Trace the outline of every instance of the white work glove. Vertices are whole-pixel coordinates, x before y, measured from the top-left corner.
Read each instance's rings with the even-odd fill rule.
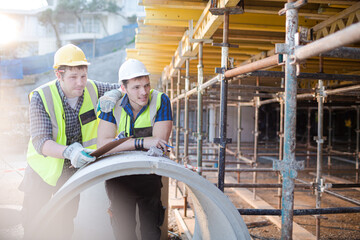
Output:
[[[94,151],[94,150],[84,148],[80,143],[76,142],[70,145],[64,150],[63,155],[65,158],[70,160],[72,165],[76,168],[79,168],[90,162],[96,161],[95,160],[96,158],[92,156],[91,156],[88,154]]]
[[[122,95],[122,94],[118,89],[114,89],[107,92],[101,97],[99,98],[99,102],[98,107],[102,112],[107,113],[111,111],[114,107],[117,101],[121,99]]]
[[[160,149],[154,146],[151,146],[147,153],[148,157],[149,156],[159,157],[164,156],[164,152]]]

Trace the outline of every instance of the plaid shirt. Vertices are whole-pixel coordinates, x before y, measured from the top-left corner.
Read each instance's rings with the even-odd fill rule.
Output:
[[[32,140],[34,147],[39,154],[42,154],[42,148],[44,143],[48,140],[52,140],[52,126],[50,118],[44,107],[42,100],[38,92],[35,91],[31,99],[30,106],[30,132]],[[59,81],[56,81],[56,85],[59,93],[62,100],[65,114],[65,123],[66,129],[67,145],[77,142],[82,143],[81,127],[78,115],[83,102],[83,95],[79,97],[76,105],[75,109],[71,108],[60,86]],[[98,90],[98,96],[100,97],[106,92],[110,90],[119,88],[120,86],[117,84],[113,84],[101,82],[94,81],[95,84]]]

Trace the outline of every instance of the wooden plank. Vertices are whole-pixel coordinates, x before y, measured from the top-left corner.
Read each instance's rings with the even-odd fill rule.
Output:
[[[187,240],[188,239],[191,240],[192,238],[192,236],[190,232],[181,215],[182,214],[180,214],[178,209],[174,209],[174,211],[176,219],[178,226],[181,230],[181,233],[182,231],[185,235]]]
[[[353,4],[352,6],[348,8],[336,15],[331,17],[324,21],[314,26],[312,29],[316,32],[322,29],[322,28],[330,26],[333,23],[340,19],[342,19],[346,17],[352,13],[360,9],[360,2]]]
[[[250,191],[246,189],[242,188],[229,188],[233,191],[240,197],[250,205],[255,208],[260,209],[275,209],[272,206],[258,196],[257,196],[255,201],[253,198],[253,193]],[[316,239],[316,237],[298,224],[294,222],[293,225],[293,239],[295,240]],[[275,216],[266,216],[266,218],[270,220],[273,223],[279,228],[281,229],[281,217]],[[227,182],[225,183],[237,183],[237,182],[234,177],[227,176],[225,181]]]

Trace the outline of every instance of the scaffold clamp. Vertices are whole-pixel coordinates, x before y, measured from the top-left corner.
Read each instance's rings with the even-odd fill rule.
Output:
[[[224,74],[226,70],[226,68],[222,67],[216,67],[215,69],[215,73],[220,74]]]
[[[301,7],[306,4],[307,4],[307,0],[299,0],[295,2],[290,2],[286,3],[284,8],[279,11],[278,13],[280,16],[286,14],[286,11],[290,9],[297,9]]]
[[[283,161],[275,160],[273,162],[273,169],[276,170],[280,171],[283,173],[290,173],[290,178],[291,178],[295,179],[297,176],[297,171],[300,170],[304,169],[304,161],[293,161],[289,163],[289,162],[282,160]]]
[[[220,144],[227,143],[225,144],[232,143],[232,138],[228,138],[224,140],[223,140],[220,138],[214,138],[213,142],[217,144]]]

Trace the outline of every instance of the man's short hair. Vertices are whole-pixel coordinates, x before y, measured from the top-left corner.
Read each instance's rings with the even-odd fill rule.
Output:
[[[149,79],[149,76],[147,75],[143,75],[145,76],[139,76],[131,79],[123,80],[121,82],[122,86],[123,84],[126,89],[127,87],[128,81],[131,80],[137,80],[142,78],[145,77],[148,79]]]
[[[57,71],[60,73],[61,77],[64,77],[64,75],[67,70],[78,69],[80,70],[85,69],[87,70],[88,68],[88,66],[86,65],[72,66],[62,65],[58,67]]]

